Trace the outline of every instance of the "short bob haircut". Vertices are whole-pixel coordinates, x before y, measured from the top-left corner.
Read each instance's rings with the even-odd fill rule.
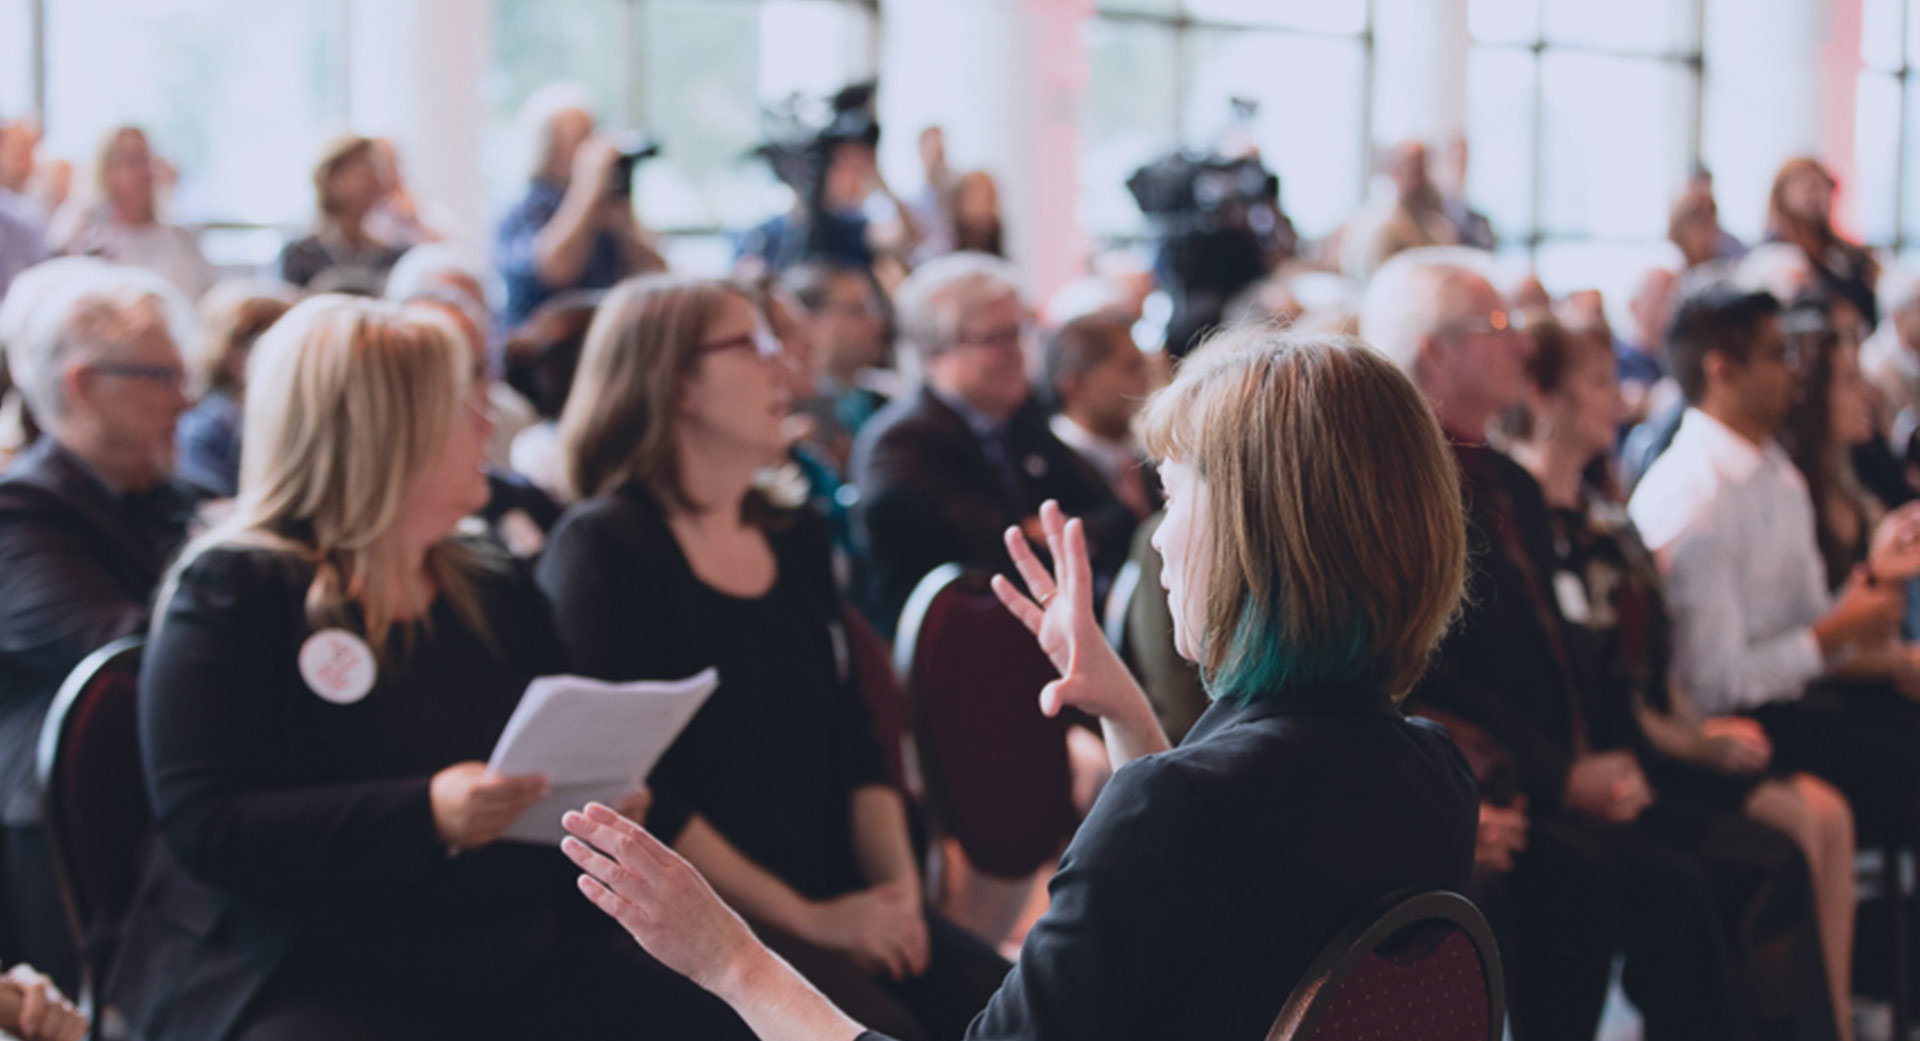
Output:
[[[1244,703],[1298,686],[1364,687],[1402,699],[1418,680],[1461,604],[1467,564],[1466,525],[1457,470],[1440,428],[1412,381],[1388,359],[1353,337],[1291,335],[1268,325],[1225,330],[1188,357],[1171,384],[1149,403],[1143,423],[1147,448],[1156,458],[1193,465],[1203,482],[1212,559],[1199,563],[1209,574],[1199,665],[1211,697]]]

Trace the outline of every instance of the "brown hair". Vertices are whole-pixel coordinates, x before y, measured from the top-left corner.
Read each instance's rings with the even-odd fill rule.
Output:
[[[298,289],[276,281],[241,279],[218,283],[202,298],[197,308],[201,331],[201,349],[196,361],[196,375],[207,391],[221,391],[237,397],[243,389],[235,376],[233,362],[246,351],[282,316],[300,300]]]
[[[338,206],[330,193],[329,184],[336,172],[347,163],[358,158],[372,159],[374,144],[372,139],[357,135],[348,134],[335,137],[326,143],[312,173],[316,209],[324,217],[337,216]]]
[[[679,470],[677,415],[682,390],[700,363],[702,341],[729,297],[752,303],[747,291],[733,282],[671,275],[649,275],[622,281],[604,296],[588,329],[573,387],[558,422],[568,492],[578,500],[600,495],[632,482],[642,483],[669,509],[693,509]]]
[[[1294,684],[1366,685],[1402,698],[1418,679],[1462,601],[1467,559],[1466,525],[1457,470],[1438,423],[1410,379],[1389,360],[1353,337],[1291,335],[1266,325],[1224,331],[1186,359],[1172,384],[1150,402],[1145,419],[1146,445],[1156,457],[1192,464],[1204,482],[1211,551],[1201,666],[1215,697],[1249,699]]]
[[[1565,323],[1548,311],[1530,311],[1525,315],[1524,330],[1533,347],[1525,367],[1530,385],[1540,393],[1551,394],[1560,390],[1583,351],[1602,351],[1612,358],[1611,334],[1603,323]],[[1529,441],[1535,434],[1535,418],[1529,405],[1523,402],[1504,412],[1499,420],[1500,431],[1507,438],[1518,441]]]

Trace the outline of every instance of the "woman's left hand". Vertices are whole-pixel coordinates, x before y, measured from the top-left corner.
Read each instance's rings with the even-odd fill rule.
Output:
[[[562,850],[584,873],[577,882],[583,894],[618,923],[657,960],[708,990],[726,997],[728,986],[739,978],[757,953],[764,950],[743,920],[722,902],[698,871],[650,833],[605,805],[592,802],[581,811],[566,813],[562,824],[572,835],[562,841]]]

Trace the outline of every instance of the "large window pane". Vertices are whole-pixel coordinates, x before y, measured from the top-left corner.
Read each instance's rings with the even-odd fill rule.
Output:
[[[1081,121],[1080,192],[1079,211],[1082,227],[1094,235],[1124,235],[1144,233],[1147,227],[1124,183],[1138,167],[1177,146],[1178,60],[1176,33],[1161,25],[1095,18],[1084,23],[1090,80]]]
[[[1862,57],[1869,68],[1895,72],[1902,64],[1905,41],[1902,24],[1903,8],[1907,0],[1862,0]]]
[[[1530,44],[1538,38],[1540,26],[1540,0],[1469,0],[1469,28],[1473,39],[1482,43]]]
[[[1194,18],[1287,28],[1312,32],[1358,34],[1366,28],[1367,4],[1357,2],[1328,2],[1324,0],[1187,0],[1187,11]]]
[[[1905,110],[1905,131],[1904,135],[1905,161],[1901,179],[1903,237],[1909,242],[1920,242],[1920,82],[1910,78],[1908,82]]]
[[[1542,222],[1548,233],[1616,238],[1663,236],[1668,205],[1685,181],[1691,150],[1692,82],[1685,67],[1666,62],[1548,51],[1542,58]]]
[[[321,138],[344,119],[344,0],[172,0],[136,5],[117,0],[62,0],[49,4],[47,118],[50,153],[91,157],[101,133],[119,122],[134,122],[146,127],[156,152],[179,168],[180,180],[172,196],[171,217],[182,220],[299,223],[311,218],[312,200],[305,186]]]
[[[1231,99],[1242,98],[1260,102],[1258,115],[1249,132],[1265,160],[1281,177],[1282,203],[1301,233],[1312,238],[1328,233],[1348,217],[1359,202],[1365,179],[1365,146],[1362,140],[1365,54],[1357,41],[1268,32],[1212,30],[1192,32],[1186,114],[1189,144],[1203,148],[1214,145],[1216,135],[1230,125]]]
[[[1896,232],[1895,202],[1900,190],[1898,164],[1900,145],[1901,98],[1899,81],[1893,77],[1866,71],[1859,76],[1856,99],[1856,184],[1847,186],[1861,234],[1871,243],[1890,243]]]
[[[1531,52],[1512,48],[1480,47],[1472,51],[1469,64],[1468,107],[1468,136],[1470,151],[1468,196],[1487,215],[1501,241],[1514,242],[1533,234],[1534,106],[1537,64]]]
[[[1548,43],[1638,51],[1653,54],[1677,54],[1691,51],[1697,44],[1697,0],[1545,0],[1544,31]]]
[[[1676,250],[1662,238],[1628,242],[1543,244],[1535,257],[1535,271],[1549,291],[1557,295],[1584,289],[1598,289],[1609,304],[1621,304],[1632,293],[1635,281],[1650,267],[1657,265],[1672,267],[1676,262]]]
[[[1099,0],[1099,8],[1104,11],[1172,16],[1179,14],[1181,4],[1179,0]]]
[[[0,0],[0,121],[16,118],[30,110],[33,102],[32,79],[32,57],[33,47],[30,0]]]
[[[644,125],[663,143],[663,159],[643,165],[636,194],[643,217],[658,227],[691,228],[746,224],[763,215],[760,201],[767,179],[761,164],[745,156],[760,139],[761,123],[759,109],[760,11],[753,4],[716,4],[708,0],[650,0],[642,5]]]

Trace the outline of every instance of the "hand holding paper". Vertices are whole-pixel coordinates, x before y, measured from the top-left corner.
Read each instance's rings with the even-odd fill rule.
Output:
[[[617,805],[641,787],[647,775],[718,685],[718,672],[710,668],[684,680],[611,683],[571,676],[539,677],[531,683],[500,738],[487,765],[492,772],[505,775],[536,774],[547,779],[547,795],[518,816],[501,837],[532,843],[557,843],[565,834],[560,822],[563,812],[594,800]]]

